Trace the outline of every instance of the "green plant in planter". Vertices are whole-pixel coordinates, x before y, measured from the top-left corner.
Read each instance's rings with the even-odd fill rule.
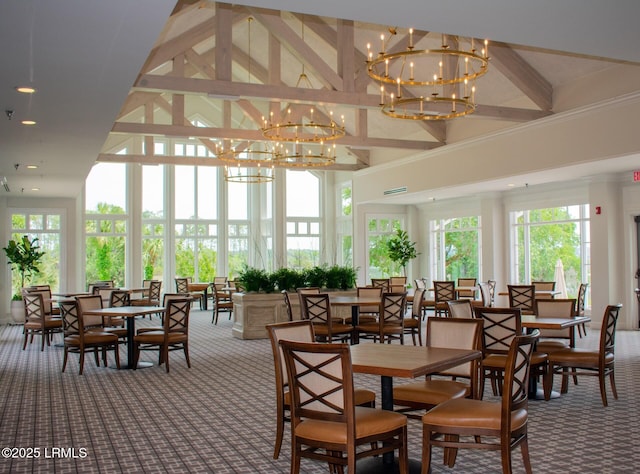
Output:
[[[275,278],[271,277],[265,270],[249,267],[245,265],[238,275],[237,279],[241,284],[245,292],[265,292],[270,293],[275,291]]]
[[[355,287],[356,279],[356,269],[351,267],[334,265],[326,269],[326,287],[330,289],[337,289],[346,290]]]
[[[416,243],[411,241],[408,236],[407,232],[399,228],[396,228],[396,234],[387,243],[387,249],[389,257],[393,261],[401,266],[403,271],[403,275],[406,276],[406,267],[409,261],[415,258],[419,255],[416,250]]]
[[[305,280],[306,286],[323,288],[327,287],[326,283],[327,279],[327,274],[326,269],[322,267],[317,266],[305,270]]]
[[[286,268],[283,267],[277,270],[272,274],[275,284],[280,291],[284,290],[291,291],[295,291],[296,288],[301,287],[305,285],[304,279],[304,275],[292,269]]]
[[[10,240],[7,247],[3,247],[8,260],[8,264],[11,265],[13,270],[17,270],[20,274],[20,287],[15,290],[12,300],[21,300],[21,290],[25,285],[35,274],[39,273],[39,265],[45,252],[40,250],[37,237],[30,240],[28,236],[24,235],[19,241]]]

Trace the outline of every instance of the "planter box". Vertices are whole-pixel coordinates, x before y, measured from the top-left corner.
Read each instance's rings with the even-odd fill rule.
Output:
[[[232,298],[234,305],[234,322],[232,330],[232,336],[241,339],[258,339],[269,338],[265,326],[268,324],[287,321],[288,317],[282,293],[233,293]],[[290,291],[289,296],[291,302],[294,319],[299,319],[300,311],[298,294]],[[332,307],[334,317],[349,317],[351,313],[349,307]],[[338,292],[345,295],[355,294],[355,290],[345,291]]]
[[[11,300],[11,315],[14,322],[18,324],[23,324],[25,321],[25,311],[24,302],[21,300]]]

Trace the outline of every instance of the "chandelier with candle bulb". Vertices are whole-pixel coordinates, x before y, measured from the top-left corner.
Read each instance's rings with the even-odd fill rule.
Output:
[[[401,51],[388,51],[386,42],[397,33],[395,28],[389,28],[390,36],[380,35],[381,50],[374,54],[371,43],[367,44],[367,67],[368,75],[380,84],[380,104],[382,112],[389,117],[416,120],[444,120],[468,115],[475,111],[476,79],[487,73],[489,59],[488,52],[488,41],[480,42],[472,38],[468,40],[457,36],[442,35],[441,47],[433,49],[416,49],[413,39],[414,30],[409,28],[407,48]]]

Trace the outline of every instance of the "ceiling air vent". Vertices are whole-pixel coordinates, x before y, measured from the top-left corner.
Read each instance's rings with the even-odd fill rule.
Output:
[[[406,186],[402,186],[402,187],[393,188],[393,189],[386,190],[382,193],[385,195],[391,195],[403,193],[407,192],[407,188]]]
[[[2,176],[1,178],[0,176],[0,183],[4,188],[6,192],[10,192],[10,190],[6,176]]]

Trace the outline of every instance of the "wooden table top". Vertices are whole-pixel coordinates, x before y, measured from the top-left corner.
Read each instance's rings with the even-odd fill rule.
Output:
[[[352,306],[356,305],[360,306],[369,305],[378,305],[382,302],[382,298],[368,296],[368,297],[363,296],[359,297],[355,295],[349,296],[336,296],[330,295],[330,304],[337,306]]]
[[[480,351],[393,344],[364,343],[357,345],[350,346],[353,372],[385,376],[413,378],[444,370],[482,357]]]
[[[191,291],[203,291],[207,289],[208,289],[211,284],[212,283],[199,282],[195,282],[197,283],[188,283],[188,290]]]
[[[572,318],[540,318],[534,315],[521,315],[522,326],[526,328],[549,329],[564,329],[576,326],[581,324],[590,322],[592,318],[585,316],[580,316]]]
[[[92,309],[83,311],[83,313],[87,315],[106,316],[129,317],[133,317],[141,315],[163,313],[165,312],[165,308],[160,306],[124,306],[120,307],[115,307]]]

